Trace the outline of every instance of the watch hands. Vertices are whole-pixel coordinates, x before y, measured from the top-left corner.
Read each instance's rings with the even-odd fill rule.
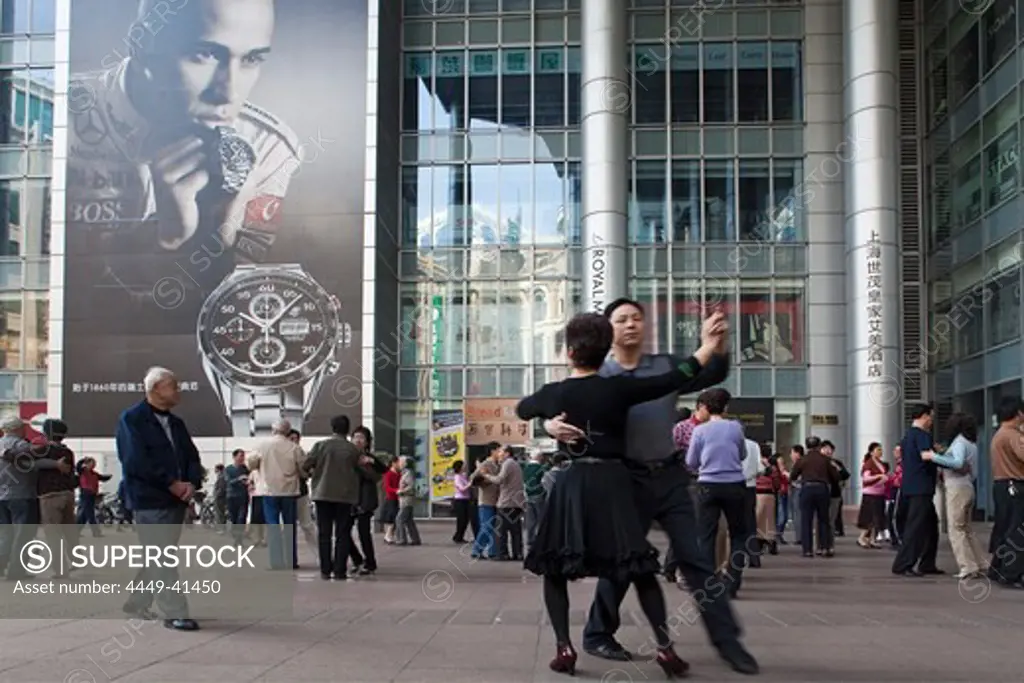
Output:
[[[281,320],[284,316],[297,302],[301,300],[302,296],[298,296],[286,304],[277,314],[274,318],[267,323],[268,327],[271,327]]]
[[[253,324],[262,329],[266,326],[269,327],[270,323],[266,323],[256,319],[244,313],[238,313],[239,317],[244,320]]]

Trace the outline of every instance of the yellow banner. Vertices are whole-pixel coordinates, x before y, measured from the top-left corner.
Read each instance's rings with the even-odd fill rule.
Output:
[[[455,491],[452,464],[458,460],[465,460],[465,422],[463,410],[434,410],[430,435],[430,466],[431,500],[437,500],[454,497]]]

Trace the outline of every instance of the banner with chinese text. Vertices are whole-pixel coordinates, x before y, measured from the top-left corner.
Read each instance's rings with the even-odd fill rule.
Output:
[[[459,460],[464,460],[465,441],[464,428],[465,424],[463,410],[434,410],[432,419],[430,435],[430,466],[431,500],[437,500],[454,497],[455,492],[452,465]]]

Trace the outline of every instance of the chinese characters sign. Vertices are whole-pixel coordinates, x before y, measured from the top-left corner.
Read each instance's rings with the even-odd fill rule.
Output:
[[[484,445],[492,441],[498,441],[505,445],[525,445],[531,436],[530,424],[519,419],[514,412],[518,399],[474,399],[465,401],[464,408],[466,423],[466,445]]]
[[[867,377],[872,378],[881,378],[883,374],[883,340],[882,329],[883,323],[881,249],[878,232],[873,230],[867,249],[867,294],[868,354]]]

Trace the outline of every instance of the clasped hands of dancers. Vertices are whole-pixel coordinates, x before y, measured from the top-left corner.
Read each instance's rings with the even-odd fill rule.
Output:
[[[570,444],[559,443],[559,449],[571,457],[572,464],[551,488],[534,542],[523,564],[530,571],[543,577],[544,602],[556,637],[556,655],[549,665],[553,671],[574,675],[577,655],[570,639],[568,581],[593,576],[635,585],[642,610],[653,628],[657,650],[656,661],[669,678],[685,676],[689,667],[673,650],[664,596],[657,578],[660,567],[658,552],[647,540],[629,484],[630,474],[624,462],[627,416],[631,407],[677,392],[694,378],[723,344],[729,329],[724,315],[716,312],[705,323],[702,345],[694,355],[663,375],[640,378],[629,375],[603,376],[598,374],[612,346],[613,329],[607,317],[591,313],[576,315],[566,326],[567,356],[573,369],[567,379],[547,384],[517,405],[518,416],[524,420],[562,416],[564,421],[582,430],[586,436]]]

